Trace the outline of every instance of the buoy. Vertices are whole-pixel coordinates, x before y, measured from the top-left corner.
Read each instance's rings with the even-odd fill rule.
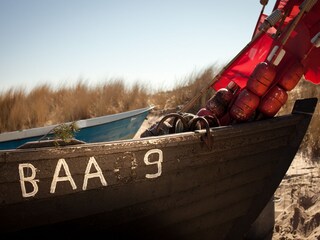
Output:
[[[285,90],[287,91],[291,91],[298,83],[299,81],[302,77],[305,71],[304,67],[300,61],[296,60],[295,60],[289,64],[289,65],[285,70],[279,77],[279,80],[277,76],[277,84]]]
[[[217,91],[207,102],[206,105],[206,109],[210,111],[216,118],[220,118],[221,117],[225,114],[227,110],[229,105],[233,98],[235,93],[239,87],[238,86],[235,82],[231,81],[227,86],[226,88],[222,88]]]
[[[270,64],[266,62],[265,62],[258,63],[253,72],[250,76],[247,83],[246,88],[256,95],[261,97],[261,96],[265,94],[273,81],[276,75],[276,71],[275,67]]]
[[[217,117],[213,115],[211,111],[206,109],[207,108],[201,108],[197,113],[196,115],[200,117],[204,117],[207,121],[208,122],[210,127],[213,127],[220,126],[220,123]],[[199,124],[201,125],[201,129],[206,127],[205,126],[204,123],[200,121]]]
[[[276,115],[276,114],[280,109],[286,102],[288,98],[288,95],[286,91],[276,84],[275,86],[270,89],[267,94],[263,97],[259,106],[258,109],[264,116],[268,117],[272,117]]]
[[[239,94],[237,98],[233,104],[230,110],[230,116],[234,119],[238,121],[246,121],[250,119],[257,108],[260,102],[260,97],[253,93],[249,90],[247,89],[243,89]]]

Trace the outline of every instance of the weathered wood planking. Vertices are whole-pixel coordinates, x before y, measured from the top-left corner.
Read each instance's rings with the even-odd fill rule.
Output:
[[[0,231],[9,234],[13,231],[22,231],[17,233],[38,233],[52,230],[56,233],[101,231],[115,237],[119,236],[147,238],[188,238],[192,239],[196,236],[203,238],[230,239],[244,234],[269,200],[283,177],[299,147],[310,121],[316,100],[304,100],[302,106],[298,109],[300,113],[261,121],[211,129],[212,147],[208,147],[203,140],[206,131],[191,132],[132,140],[119,141],[97,144],[86,144],[56,148],[45,148],[0,152]],[[304,104],[309,106],[304,109]]]

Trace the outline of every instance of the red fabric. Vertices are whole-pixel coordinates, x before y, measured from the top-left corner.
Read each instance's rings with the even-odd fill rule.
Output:
[[[222,74],[219,80],[211,86],[216,90],[225,87],[230,81],[234,81],[242,88],[244,88],[249,77],[252,72],[257,64],[264,61],[269,52],[270,47],[272,43],[272,39],[268,34],[263,34],[254,41],[250,43],[248,48],[241,54],[237,58]]]
[[[311,8],[311,10],[302,17],[295,28],[290,35],[288,40],[283,47],[284,50],[286,50],[286,54],[282,62],[278,68],[278,71],[285,71],[286,62],[289,63],[291,58],[296,58],[301,60],[306,70],[305,75],[305,79],[312,82],[316,84],[320,84],[320,48],[313,48],[313,47],[310,41],[320,30],[320,0]],[[303,0],[278,0],[275,6],[275,10],[277,8],[289,13],[285,20],[284,26],[282,28],[283,31],[299,12],[299,6],[302,4]],[[278,41],[274,41],[272,47],[275,45],[279,45]],[[280,37],[279,41],[282,39]]]
[[[310,41],[320,30],[320,0],[311,8],[311,10],[303,16],[288,39],[287,43],[285,43],[284,48],[291,56],[301,60],[306,70],[305,75],[305,79],[312,82],[316,84],[320,84],[320,49],[313,47]],[[297,1],[291,1],[293,4],[292,10],[288,18],[291,20],[295,16],[297,15],[299,11],[298,7],[302,1],[295,0]],[[287,61],[284,58],[283,61]]]
[[[314,48],[310,41],[320,30],[320,1],[318,1],[309,12],[302,17],[283,46],[281,46],[281,39],[285,34],[280,35],[279,39],[271,39],[271,32],[275,32],[275,29],[278,29],[285,33],[286,30],[292,21],[299,12],[299,7],[304,0],[277,0],[273,10],[279,8],[287,15],[283,24],[277,23],[275,27],[266,34],[263,34],[253,42],[249,43],[248,47],[240,54],[228,68],[223,71],[220,78],[211,85],[216,90],[226,86],[230,81],[234,81],[242,88],[244,88],[249,77],[257,64],[266,60],[270,51],[276,45],[280,46],[287,52],[277,68],[277,70],[281,75],[281,71],[286,71],[286,65],[288,64],[295,58],[302,62],[306,69],[305,76],[306,80],[310,81],[316,84],[320,84],[320,48]],[[260,22],[266,17],[262,14],[260,18]]]
[[[310,81],[316,84],[320,84],[320,47],[318,48],[313,47],[310,52],[306,58],[303,62],[303,63],[307,69],[307,71],[305,75],[306,80]],[[309,32],[310,39],[312,39],[316,34],[320,32],[320,1],[318,1],[312,9],[304,19],[304,21],[303,21]]]

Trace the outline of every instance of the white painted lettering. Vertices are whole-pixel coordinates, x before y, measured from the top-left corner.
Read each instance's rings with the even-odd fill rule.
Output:
[[[96,177],[100,178],[101,183],[103,186],[107,186],[107,183],[102,173],[102,171],[95,159],[94,157],[90,157],[90,158],[87,165],[85,172],[84,180],[82,189],[85,190],[87,189],[87,185],[89,177],[90,178],[96,178]],[[92,173],[90,173],[90,170],[93,164],[94,168],[95,166],[96,172]]]
[[[37,182],[39,182],[39,180],[37,179],[35,179],[36,174],[36,170],[37,170],[32,164],[28,163],[22,163],[24,164],[19,164],[18,169],[19,169],[20,183],[23,197],[31,197],[35,196],[38,191],[38,186]],[[25,182],[29,182],[32,185],[33,189],[32,191],[28,192],[27,193]],[[31,174],[30,176],[26,176],[24,175],[24,171],[25,167],[27,169],[27,173],[29,173],[29,169],[31,170]]]
[[[71,185],[73,190],[75,190],[77,187],[72,177],[68,166],[65,160],[66,159],[59,159],[58,163],[57,163],[53,178],[50,189],[50,193],[55,193],[56,186],[57,182],[64,181],[69,181]],[[61,169],[61,167],[63,167],[66,174],[67,175],[63,177],[59,177],[59,173]]]
[[[144,157],[144,161],[146,165],[157,165],[158,169],[157,173],[153,174],[146,174],[145,177],[148,178],[155,178],[159,177],[162,173],[162,169],[163,153],[160,149],[151,149],[146,153]],[[149,155],[151,155],[152,154],[158,154],[159,156],[158,161],[152,162],[149,161]]]

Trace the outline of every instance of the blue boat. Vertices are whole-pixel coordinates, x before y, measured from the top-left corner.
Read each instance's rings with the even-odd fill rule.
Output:
[[[106,141],[121,140],[133,138],[134,136],[141,126],[146,117],[153,108],[153,106],[148,107],[125,112],[109,115],[76,121],[76,123],[78,130],[74,135],[74,139],[88,143],[102,142]],[[41,139],[45,139],[44,136],[52,136],[52,134],[48,135],[51,131],[62,124],[53,125],[10,132],[5,132],[0,134],[0,150],[15,149],[29,142],[37,141]],[[71,123],[65,123],[70,125]]]

